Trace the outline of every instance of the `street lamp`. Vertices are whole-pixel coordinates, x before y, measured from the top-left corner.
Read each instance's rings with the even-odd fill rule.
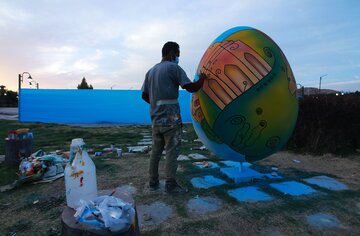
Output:
[[[21,94],[20,96],[21,88],[21,83],[23,82],[24,76],[25,75],[29,76],[27,77],[27,81],[28,80],[30,85],[33,80],[29,72],[23,72],[23,73],[18,75],[18,118],[20,122],[21,120],[21,113],[20,104],[20,100]],[[36,83],[37,85],[37,89],[38,87],[38,83]]]
[[[39,88],[39,83],[38,83],[34,80],[32,78],[28,78],[29,84],[30,85],[36,84],[35,85],[38,90]]]
[[[22,81],[23,83],[25,73],[27,75],[28,75],[27,79],[30,85],[35,84],[37,89],[39,88],[39,84],[34,80],[33,79],[29,72],[23,72],[23,73],[18,75],[18,88],[20,92],[21,86]]]
[[[299,83],[296,84],[297,88],[297,92],[296,90],[297,94],[298,99],[300,97],[304,97],[304,86],[303,86]]]
[[[319,89],[319,93],[320,95],[321,87],[321,82],[322,78],[328,75],[329,74],[325,74],[321,76],[320,75]]]

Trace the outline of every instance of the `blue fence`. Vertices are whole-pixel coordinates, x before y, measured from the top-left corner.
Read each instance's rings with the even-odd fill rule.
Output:
[[[79,90],[57,89],[20,89],[19,100],[19,121],[24,122],[41,122],[50,123],[81,124],[147,124],[151,123],[149,111],[149,105],[141,99],[141,90]],[[184,123],[191,122],[190,107],[190,98],[191,94],[183,90],[179,90],[179,100],[182,118]]]

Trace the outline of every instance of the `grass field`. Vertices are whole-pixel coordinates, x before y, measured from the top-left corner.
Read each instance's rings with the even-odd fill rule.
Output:
[[[335,178],[347,185],[350,189],[342,191],[332,191],[313,186],[320,193],[312,196],[290,197],[269,187],[269,180],[239,184],[233,183],[214,169],[199,170],[190,161],[180,162],[179,182],[191,190],[187,195],[174,197],[161,193],[146,193],[147,173],[149,153],[125,153],[121,159],[114,153],[93,158],[97,172],[98,189],[113,189],[120,186],[130,185],[138,189],[134,197],[137,206],[150,204],[156,201],[162,201],[173,209],[171,216],[161,224],[151,225],[140,225],[141,235],[360,235],[360,155],[342,157],[331,155],[315,156],[282,151],[256,163],[255,167],[264,171],[270,171],[271,166],[277,166],[285,180],[295,180],[301,182],[303,178],[320,175],[324,175]],[[0,235],[61,235],[60,215],[66,204],[64,178],[51,183],[35,184],[25,184],[13,190],[0,193]],[[143,133],[151,133],[151,127],[146,125],[132,126],[97,127],[78,127],[54,124],[34,123],[22,123],[0,120],[0,134],[5,138],[9,129],[30,128],[34,135],[34,151],[41,148],[47,152],[58,150],[68,151],[72,139],[80,137],[84,139],[89,149],[100,151],[112,144],[126,151],[128,146],[135,146],[143,137]],[[227,190],[248,185],[252,185],[273,196],[275,200],[263,202],[238,202],[227,194]],[[199,196],[213,197],[220,200],[221,208],[217,211],[202,215],[192,215],[185,206],[189,200]],[[219,158],[213,155],[209,151],[194,150],[203,144],[194,141],[197,137],[191,125],[187,124],[184,129],[181,154],[198,153],[206,155],[211,161],[220,162]],[[341,227],[329,228],[315,228],[306,223],[305,216],[319,212],[335,215],[341,224]],[[193,187],[189,181],[194,177],[203,176],[209,174],[226,179],[229,184],[209,189],[198,189]],[[0,187],[15,181],[17,168],[10,168],[0,163]],[[161,161],[160,170],[161,177],[163,177],[164,161]],[[5,154],[4,143],[0,147],[0,155]]]

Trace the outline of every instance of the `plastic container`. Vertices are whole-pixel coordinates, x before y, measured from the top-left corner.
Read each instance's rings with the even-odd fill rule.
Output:
[[[8,131],[8,139],[11,140],[16,140],[17,138],[17,134],[15,130],[12,130]]]
[[[5,140],[5,164],[8,166],[19,166],[20,163],[22,158],[29,157],[32,153],[33,143],[33,139],[24,139],[20,140],[14,139],[9,139]]]
[[[116,150],[117,154],[118,157],[122,157],[122,149],[121,148],[117,148]]]
[[[79,149],[84,149],[86,148],[84,140],[81,138],[75,138],[74,140],[73,138],[70,146],[69,161],[72,162],[75,157],[75,155],[78,149],[81,148]]]
[[[93,162],[86,151],[85,144],[82,139],[74,139],[71,145],[70,149],[70,153],[75,150],[75,156],[72,161],[67,164],[64,173],[65,181],[66,197],[67,205],[70,207],[75,209],[80,206],[80,199],[86,200],[91,200],[97,197],[97,191],[96,170],[95,166]]]

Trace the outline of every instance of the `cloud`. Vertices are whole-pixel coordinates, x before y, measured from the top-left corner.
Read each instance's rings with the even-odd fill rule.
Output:
[[[330,73],[325,82],[338,82],[334,79],[353,78],[357,75],[360,62],[360,48],[358,43],[360,39],[358,12],[359,3],[344,4],[340,1],[334,1],[330,4],[326,0],[312,1],[289,1],[285,0],[259,1],[255,3],[251,0],[238,1],[232,0],[226,2],[201,0],[195,1],[141,1],[132,2],[126,1],[51,1],[44,0],[32,1],[17,1],[5,0],[0,2],[0,79],[6,86],[15,89],[17,86],[16,75],[27,70],[39,81],[42,88],[75,88],[84,75],[95,88],[110,88],[114,83],[116,89],[140,88],[145,74],[150,67],[161,60],[161,48],[166,41],[177,41],[181,48],[180,64],[192,79],[198,63],[209,44],[220,34],[229,28],[242,25],[252,26],[261,30],[270,36],[283,50],[290,63],[298,82],[316,84],[321,74]]]
[[[357,80],[340,81],[339,82],[325,83],[324,85],[332,86],[343,85],[353,85],[360,84],[360,79],[355,79]]]
[[[21,24],[31,21],[31,14],[29,14],[26,10],[18,9],[17,9],[13,7],[9,4],[7,2],[1,1],[0,4],[0,29],[4,30],[5,29],[13,28],[13,27],[17,28],[18,25]]]
[[[101,59],[103,59],[103,53],[101,50],[97,49],[94,54],[78,60],[74,62],[74,68],[72,69],[82,72],[90,72],[97,69],[98,68],[98,64]]]
[[[38,49],[39,52],[53,54],[55,53],[68,54],[74,53],[77,49],[76,48],[72,46],[68,46],[52,47],[44,47],[40,46]]]

